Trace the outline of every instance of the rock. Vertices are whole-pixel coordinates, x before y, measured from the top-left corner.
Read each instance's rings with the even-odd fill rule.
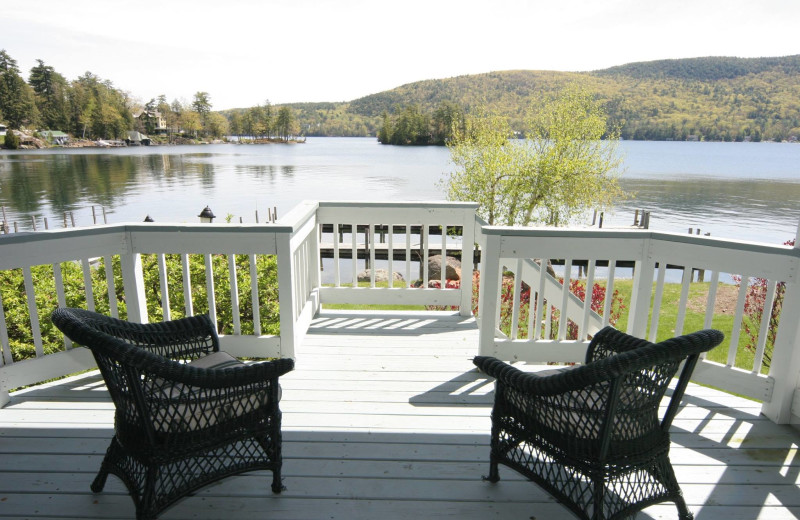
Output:
[[[450,280],[461,280],[461,263],[457,258],[447,256],[445,279]],[[428,258],[428,280],[441,280],[441,255],[436,255]]]
[[[388,271],[385,269],[375,269],[375,276],[376,282],[388,282]],[[371,281],[371,269],[367,269],[362,271],[357,274],[357,279],[359,282],[364,281]],[[399,272],[394,272],[393,275],[394,281],[404,281],[403,277]]]

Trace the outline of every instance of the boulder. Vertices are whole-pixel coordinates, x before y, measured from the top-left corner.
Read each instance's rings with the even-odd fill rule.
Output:
[[[448,280],[461,280],[461,263],[457,258],[446,256],[446,269],[445,278]],[[441,280],[441,263],[442,265],[441,255],[436,255],[428,258],[428,280]]]
[[[388,282],[388,271],[385,269],[375,269],[375,276],[376,282]],[[359,282],[366,281],[368,282],[371,281],[371,269],[365,269],[357,274],[357,279]],[[395,282],[404,281],[403,277],[399,272],[394,272],[393,277]]]

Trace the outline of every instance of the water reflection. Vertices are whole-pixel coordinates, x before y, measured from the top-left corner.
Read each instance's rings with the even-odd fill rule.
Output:
[[[92,204],[106,207],[110,222],[141,221],[148,213],[158,222],[194,222],[199,211],[207,204],[219,215],[244,216],[244,222],[252,222],[255,209],[277,206],[279,217],[302,200],[441,200],[445,197],[438,184],[444,173],[451,169],[447,148],[383,147],[371,139],[326,138],[310,140],[304,145],[210,145],[201,147],[147,147],[101,150],[59,150],[0,154],[0,205],[5,206],[10,221],[19,221],[24,230],[34,215],[60,219],[65,211],[74,211],[78,225],[90,225]],[[621,203],[613,214],[606,214],[604,227],[631,225],[636,208],[651,211],[651,228],[684,233],[690,226],[718,236],[779,243],[794,236],[800,214],[800,145],[741,143],[625,143],[627,172],[622,179],[624,189],[636,192],[636,198]]]

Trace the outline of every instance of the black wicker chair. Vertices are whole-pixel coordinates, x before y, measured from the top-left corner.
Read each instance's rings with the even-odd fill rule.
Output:
[[[181,498],[207,484],[234,474],[263,469],[273,471],[272,492],[281,493],[281,422],[279,377],[293,369],[293,359],[283,359],[261,363],[245,364],[220,351],[218,337],[210,319],[205,315],[152,324],[135,324],[84,310],[61,308],[52,313],[52,322],[72,340],[91,349],[116,407],[114,436],[91,488],[94,493],[102,491],[109,473],[117,475],[127,487],[134,501],[138,519],[151,519]]]
[[[668,431],[700,354],[720,344],[724,334],[715,330],[706,330],[654,344],[606,327],[595,335],[589,346],[585,365],[536,373],[524,372],[492,357],[475,357],[474,364],[496,380],[492,422],[489,481],[499,481],[498,464],[504,464],[539,484],[583,520],[599,520],[625,518],[654,503],[675,501],[681,519],[693,518],[686,505],[668,457],[670,442]],[[685,364],[662,420],[658,416],[659,405],[671,380],[684,360]]]

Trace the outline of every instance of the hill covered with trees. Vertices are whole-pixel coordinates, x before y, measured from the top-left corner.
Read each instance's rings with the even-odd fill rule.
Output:
[[[168,133],[202,139],[234,135],[286,140],[293,136],[382,136],[381,141],[394,144],[442,144],[452,114],[470,113],[479,106],[508,118],[512,130],[522,130],[528,108],[576,83],[592,92],[608,114],[610,127],[616,128],[623,139],[654,140],[800,140],[800,56],[752,58],[712,57],[641,62],[587,72],[567,72],[515,70],[420,81],[343,103],[299,103],[214,111],[209,93],[196,92],[192,103],[169,101],[160,95],[145,102],[135,100],[126,90],[88,72],[70,81],[41,60],[29,71],[21,71],[12,57],[0,49],[0,122],[13,129],[62,130],[76,137],[122,139],[130,129],[150,133],[157,113],[164,118]]]
[[[382,126],[383,116],[398,117],[410,106],[432,119],[435,112],[444,103],[456,103],[467,112],[480,105],[509,118],[512,128],[522,128],[526,110],[531,103],[564,89],[568,84],[580,84],[592,91],[603,104],[612,126],[617,126],[623,139],[667,140],[786,140],[800,137],[800,55],[776,58],[747,58],[712,57],[635,63],[592,72],[506,71],[416,82],[344,103],[294,105],[302,131],[309,135],[376,135]]]

